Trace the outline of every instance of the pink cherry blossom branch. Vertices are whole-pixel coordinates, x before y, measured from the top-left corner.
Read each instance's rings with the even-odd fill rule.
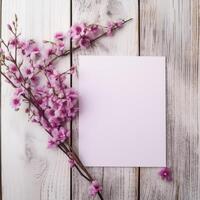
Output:
[[[17,30],[18,28],[18,20],[16,15],[14,20],[8,28],[11,33],[12,37],[7,43],[3,40],[1,40],[0,56],[1,74],[6,80],[15,90],[12,100],[12,106],[15,110],[19,110],[22,100],[28,104],[25,112],[27,112],[30,120],[42,126],[51,138],[49,140],[48,147],[58,147],[69,159],[70,166],[76,168],[80,175],[90,182],[89,193],[93,198],[97,194],[101,200],[104,200],[101,194],[102,188],[98,182],[92,177],[75,152],[69,142],[70,132],[65,126],[68,123],[78,114],[78,94],[74,89],[68,86],[65,80],[67,75],[74,73],[76,67],[72,67],[65,72],[59,72],[55,63],[58,58],[69,55],[73,51],[83,48],[88,48],[97,40],[107,35],[111,36],[114,32],[132,19],[124,20],[120,20],[116,22],[109,22],[106,27],[95,24],[88,25],[84,23],[73,25],[67,34],[59,33],[55,34],[55,42],[46,41],[43,43],[45,47],[42,47],[33,40],[21,40],[20,35]],[[68,39],[71,39],[73,45],[71,49],[66,49]],[[4,65],[5,69],[1,70]]]
[[[77,163],[81,166],[82,170],[86,173],[88,177],[87,177],[83,174],[82,173],[76,164],[75,165],[79,172],[80,173],[88,180],[91,181],[93,180],[86,168],[84,168],[84,167],[77,155],[74,153],[72,148],[71,147],[69,151],[65,145],[66,144],[59,144],[58,147],[68,156],[69,156],[68,153],[71,152],[71,156],[70,157],[75,160],[76,160],[76,163]],[[17,48],[15,45],[15,59],[12,55],[9,49],[8,45],[5,44],[5,42],[3,42],[4,45],[7,49],[11,58],[12,58],[12,62],[14,63],[18,70],[21,76],[22,77],[23,77],[22,73],[20,69],[17,64]],[[26,90],[27,90],[30,95],[33,99],[33,100],[29,98],[24,95],[23,96],[26,100],[30,101],[38,110],[42,110],[41,109],[39,105],[35,103],[36,101],[31,91],[25,88],[25,87],[22,83],[21,86]],[[1,73],[11,84],[15,89],[16,87],[12,81],[10,81],[8,77],[2,72]],[[13,33],[15,38],[17,39],[17,29],[15,26],[14,30],[16,30],[11,32]],[[48,121],[45,116],[43,111],[42,114],[43,116],[47,122],[48,124]],[[49,131],[48,133],[51,135],[52,135]],[[17,17],[16,20],[17,22]]]

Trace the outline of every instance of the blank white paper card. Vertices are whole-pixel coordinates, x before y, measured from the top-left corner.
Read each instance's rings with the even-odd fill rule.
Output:
[[[86,166],[109,167],[164,167],[166,164],[166,98],[165,57],[144,57],[122,56],[79,56],[79,86],[80,102],[79,125],[79,155],[83,162]]]

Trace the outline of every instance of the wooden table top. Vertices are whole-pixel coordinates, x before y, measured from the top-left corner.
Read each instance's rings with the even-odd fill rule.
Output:
[[[200,89],[200,72],[199,68],[200,56],[199,50],[200,46],[200,4],[199,0],[88,0],[2,0],[2,17],[2,36],[8,39],[8,33],[5,25],[12,20],[15,13],[18,15],[20,28],[25,37],[41,40],[46,39],[51,39],[56,31],[66,31],[72,23],[83,21],[103,24],[110,19],[128,18],[133,17],[133,21],[128,24],[111,38],[104,38],[97,42],[93,48],[74,52],[70,58],[64,58],[59,64],[64,68],[70,67],[70,63],[78,64],[78,55],[138,55],[147,56],[151,55],[166,56],[167,74],[167,165],[173,169],[173,182],[169,183],[162,181],[158,175],[159,168],[89,168],[90,172],[103,184],[103,197],[107,200],[200,200],[200,165],[199,156],[200,152],[199,137],[199,122],[200,103],[199,99]],[[28,122],[23,112],[16,113],[10,108],[9,99],[12,90],[2,80],[1,107],[1,114],[2,182],[2,192],[3,200],[88,200],[88,183],[74,170],[69,169],[66,157],[61,152],[46,149],[47,137],[40,128]],[[73,145],[77,150],[78,138],[78,119],[72,124],[73,136]],[[77,78],[73,76],[72,85],[77,88],[78,82]]]

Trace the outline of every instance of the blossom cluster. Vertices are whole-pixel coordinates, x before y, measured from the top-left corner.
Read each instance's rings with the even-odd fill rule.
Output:
[[[60,55],[64,49],[61,49],[60,40],[56,39],[54,43],[47,46],[52,48],[42,48],[35,41],[31,40],[26,41],[24,40],[20,40],[18,36],[14,38],[10,39],[7,45],[10,50],[5,56],[7,69],[6,67],[5,75],[9,78],[9,82],[12,82],[15,87],[14,93],[11,102],[12,107],[18,111],[23,100],[27,103],[25,110],[28,114],[31,121],[40,124],[51,136],[47,146],[54,147],[62,143],[70,137],[69,130],[65,127],[67,122],[68,122],[75,117],[78,111],[78,94],[74,89],[67,85],[66,77],[66,73],[60,73],[51,60],[52,60],[53,55]],[[13,56],[12,51],[17,51],[17,57],[19,61]],[[8,29],[12,31],[11,25]]]
[[[74,46],[80,46],[82,48],[87,48],[91,45],[91,41],[97,37],[101,32],[102,34],[102,28],[98,25],[94,24],[90,25],[84,24],[86,23],[82,23],[80,24],[76,24],[72,26],[69,32],[69,35],[72,40],[72,41],[74,44]]]
[[[105,33],[109,36],[112,36],[115,29],[120,28],[123,26],[124,21],[123,20],[119,20],[115,22],[111,21],[107,23],[107,27],[105,27],[103,28],[102,26],[95,24],[88,25],[85,23],[76,24],[72,26],[69,32],[69,35],[75,47],[79,46],[79,47],[83,48],[87,48],[91,45],[92,41],[96,39],[100,34]],[[103,29],[105,28],[105,30]]]

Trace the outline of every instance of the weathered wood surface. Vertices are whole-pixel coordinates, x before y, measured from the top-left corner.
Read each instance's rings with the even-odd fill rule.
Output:
[[[159,169],[155,168],[141,168],[140,171],[136,168],[89,168],[90,172],[103,184],[103,195],[106,200],[134,200],[138,199],[145,200],[200,200],[200,194],[199,130],[200,122],[198,116],[200,110],[199,93],[200,95],[199,79],[200,73],[198,68],[200,56],[199,50],[200,46],[199,35],[200,4],[199,0],[171,0],[165,1],[159,0],[60,0],[2,0],[2,34],[4,38],[9,37],[5,26],[17,12],[23,34],[26,38],[51,39],[55,31],[65,31],[69,26],[71,16],[73,23],[82,21],[104,23],[109,19],[127,18],[133,17],[134,21],[128,24],[111,38],[103,38],[90,50],[78,51],[72,55],[74,65],[78,63],[78,56],[87,54],[94,55],[139,55],[159,55],[166,56],[167,70],[167,159],[168,166],[172,167],[174,179],[172,183],[162,182],[157,174]],[[47,138],[41,129],[30,123],[26,122],[26,116],[22,113],[16,113],[9,107],[9,97],[12,90],[2,81],[2,91],[1,96],[2,106],[1,110],[2,116],[1,138],[2,150],[2,180],[3,200],[89,200],[87,192],[88,184],[73,170],[71,175],[64,155],[60,152],[46,149]],[[73,146],[78,147],[78,119],[73,125]],[[60,63],[64,67],[68,67],[70,63],[69,59],[65,59]],[[79,81],[73,76],[73,86],[77,87]]]
[[[199,55],[200,57],[199,48],[200,25],[199,21],[200,17],[199,6],[199,0],[170,0],[166,1],[158,0],[140,0],[140,49],[141,55],[161,55],[166,56],[167,70],[167,162],[168,166],[172,167],[174,179],[172,183],[168,183],[160,181],[157,175],[158,169],[141,169],[140,178],[140,199],[145,200],[150,200],[154,199],[159,200],[196,200],[200,199],[200,167],[199,156],[200,152],[199,139],[199,112],[198,103],[200,100],[198,97],[199,93]]]
[[[73,23],[84,21],[92,23],[106,24],[108,20],[115,20],[121,18],[127,19],[133,17],[134,20],[128,24],[111,38],[104,38],[97,42],[95,46],[92,49],[84,51],[82,50],[73,54],[73,61],[76,65],[78,62],[78,56],[87,54],[92,55],[138,55],[138,1],[136,0],[129,1],[119,0],[118,1],[112,0],[101,0],[97,1],[91,0],[72,0],[72,15]],[[89,170],[102,184],[104,189],[103,194],[105,200],[132,200],[137,199],[138,171],[136,168],[89,168]],[[85,180],[84,180],[78,175],[76,171],[73,171],[72,186],[72,199],[79,200],[85,200],[89,199],[88,194],[88,184],[85,184]],[[78,122],[73,125],[73,143],[77,148],[78,144]],[[73,79],[73,85],[77,87],[78,79]],[[98,197],[94,198],[98,200]]]
[[[56,200],[65,200],[70,198],[70,172],[67,161],[62,152],[47,150],[47,137],[45,132],[40,128],[30,122],[27,122],[27,116],[22,112],[18,113],[13,111],[10,105],[10,96],[12,91],[5,81],[2,79],[2,91],[1,95],[2,105],[2,125],[1,129],[2,133],[2,172],[3,200]],[[3,38],[9,38],[6,28],[8,23],[13,19],[15,13],[18,15],[20,28],[22,30],[24,38],[33,38],[38,40],[51,39],[56,31],[64,31],[68,29],[70,24],[70,1],[64,0],[55,1],[51,0],[2,0],[2,34]],[[66,68],[69,64],[69,60],[64,59],[61,64]]]

